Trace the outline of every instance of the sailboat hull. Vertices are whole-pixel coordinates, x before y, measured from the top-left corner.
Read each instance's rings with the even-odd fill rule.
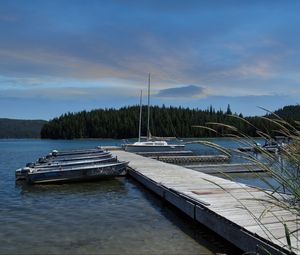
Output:
[[[142,145],[130,144],[127,144],[123,145],[124,150],[130,152],[154,152],[177,151],[181,151],[185,149],[185,145],[169,145],[171,144],[165,145]]]

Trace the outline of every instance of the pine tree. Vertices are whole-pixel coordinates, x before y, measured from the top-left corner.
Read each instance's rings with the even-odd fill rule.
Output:
[[[232,110],[231,112],[230,104],[228,104],[226,114],[228,115],[232,115]]]

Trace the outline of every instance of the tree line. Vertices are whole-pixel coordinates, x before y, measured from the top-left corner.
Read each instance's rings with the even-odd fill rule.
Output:
[[[217,110],[210,106],[207,110],[194,109],[179,107],[167,107],[163,105],[162,107],[156,106],[151,106],[150,127],[150,131],[153,136],[166,137],[179,137],[183,138],[190,137],[213,137],[223,135],[230,131],[224,126],[213,125],[212,123],[222,123],[228,125],[232,125],[239,129],[241,132],[250,136],[257,136],[257,130],[261,130],[274,135],[275,126],[271,122],[259,117],[246,117],[244,122],[242,114],[232,114],[229,104],[226,111]],[[83,111],[76,113],[66,113],[45,123],[41,131],[41,138],[60,139],[91,138],[114,138],[119,139],[130,138],[134,138],[138,136],[139,113],[139,106],[129,106],[118,109],[111,108],[107,109],[100,109],[89,111]],[[289,121],[295,121],[294,115],[300,120],[300,105],[294,106],[287,106],[275,112]],[[147,112],[147,107],[143,105],[142,126],[142,135],[146,136]],[[217,133],[207,128],[196,128],[195,125],[200,126],[214,127]],[[265,117],[271,117],[270,114]]]

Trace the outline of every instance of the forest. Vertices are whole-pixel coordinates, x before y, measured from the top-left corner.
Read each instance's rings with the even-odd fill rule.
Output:
[[[226,111],[216,110],[211,106],[205,110],[184,108],[182,107],[167,107],[163,105],[162,107],[156,106],[152,106],[150,112],[150,129],[152,136],[165,137],[190,138],[195,137],[212,137],[224,135],[228,130],[226,127],[213,125],[212,123],[221,123],[234,126],[243,133],[254,137],[258,135],[257,130],[266,132],[273,136],[276,135],[276,127],[269,121],[265,118],[273,118],[271,114],[266,112],[265,117],[247,117],[243,118],[242,114],[233,113],[229,104]],[[83,111],[75,113],[66,113],[45,123],[41,131],[41,138],[60,139],[95,138],[114,138],[119,139],[130,138],[134,138],[138,136],[139,113],[139,106],[129,106],[118,109],[100,109],[89,111]],[[274,113],[293,124],[295,120],[300,120],[300,105],[295,105],[291,106],[286,106],[274,112]],[[142,135],[146,136],[147,112],[147,107],[143,105],[142,126]],[[199,126],[216,127],[217,133],[205,128],[194,127],[195,125]]]

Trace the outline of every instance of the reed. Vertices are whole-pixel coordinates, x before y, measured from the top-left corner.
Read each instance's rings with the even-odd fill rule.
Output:
[[[269,117],[261,117],[271,123],[275,130],[259,130],[245,119],[231,114],[230,117],[241,120],[255,128],[258,137],[268,141],[272,140],[272,134],[277,133],[292,142],[283,146],[281,146],[278,153],[272,153],[257,145],[257,138],[253,138],[239,131],[237,127],[218,123],[207,123],[207,126],[193,126],[197,128],[203,128],[216,131],[218,129],[226,130],[226,132],[220,135],[228,137],[234,140],[241,146],[254,147],[257,152],[253,153],[242,152],[236,149],[220,148],[219,145],[210,143],[209,146],[228,154],[234,153],[249,162],[254,163],[265,171],[267,175],[263,175],[253,172],[269,189],[263,189],[266,195],[264,199],[253,197],[253,200],[258,200],[265,205],[265,209],[258,217],[252,214],[255,219],[267,234],[272,236],[272,231],[268,229],[267,225],[263,223],[264,216],[274,208],[281,208],[291,213],[296,223],[296,229],[289,229],[288,225],[281,217],[276,218],[282,225],[283,230],[285,234],[285,242],[281,242],[283,247],[293,253],[300,253],[299,240],[300,212],[300,128],[300,122],[296,122],[291,124],[281,118],[277,115],[270,113]],[[251,209],[242,201],[238,201],[244,206],[247,211],[251,214]],[[256,157],[258,152],[264,160],[264,162]],[[272,181],[264,176],[272,177]],[[225,178],[231,178],[227,174]],[[274,186],[274,180],[278,184]],[[221,188],[226,191],[226,188]]]

